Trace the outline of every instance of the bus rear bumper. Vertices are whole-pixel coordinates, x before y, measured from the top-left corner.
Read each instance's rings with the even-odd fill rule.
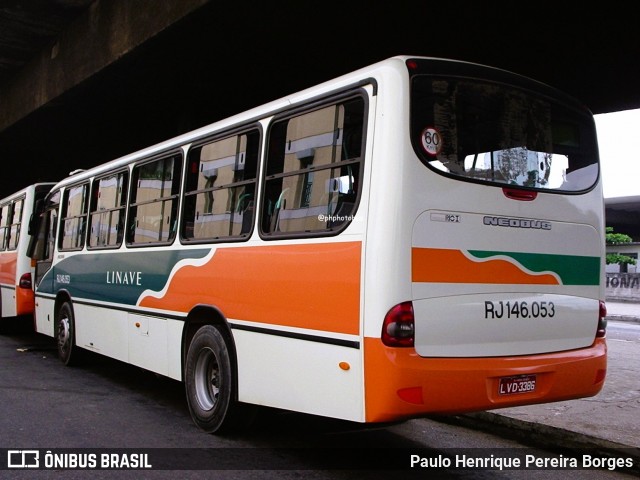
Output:
[[[383,345],[379,338],[365,338],[365,417],[367,422],[387,422],[435,413],[452,414],[566,400],[596,395],[603,388],[607,366],[607,346],[604,338],[599,338],[588,348],[546,354],[489,358],[422,358],[411,348],[390,348]]]
[[[33,289],[28,288],[24,288],[17,286],[15,291],[16,293],[16,314],[20,316],[21,315],[30,315],[34,313],[34,302],[35,302]]]

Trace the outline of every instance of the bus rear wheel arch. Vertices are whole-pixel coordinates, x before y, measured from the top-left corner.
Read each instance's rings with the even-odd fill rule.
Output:
[[[200,326],[193,336],[188,346],[185,364],[184,378],[186,395],[190,413],[193,420],[199,428],[209,433],[229,433],[247,426],[253,418],[251,407],[237,401],[236,396],[237,379],[231,347],[220,327],[208,324]]]

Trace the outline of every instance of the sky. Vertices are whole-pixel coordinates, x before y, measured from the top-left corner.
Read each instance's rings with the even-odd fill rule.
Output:
[[[640,196],[640,109],[595,115],[598,138],[604,193],[605,198],[625,196]]]

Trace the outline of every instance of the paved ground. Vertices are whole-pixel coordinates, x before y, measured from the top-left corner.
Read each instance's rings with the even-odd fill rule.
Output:
[[[636,323],[640,323],[640,303],[622,302],[607,302],[607,318],[610,320],[618,320]]]

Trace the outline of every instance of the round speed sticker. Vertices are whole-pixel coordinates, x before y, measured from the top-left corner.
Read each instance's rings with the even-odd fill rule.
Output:
[[[436,128],[432,127],[428,127],[421,133],[421,143],[423,148],[427,154],[434,156],[438,155],[440,153],[442,146],[442,137],[440,133]]]

